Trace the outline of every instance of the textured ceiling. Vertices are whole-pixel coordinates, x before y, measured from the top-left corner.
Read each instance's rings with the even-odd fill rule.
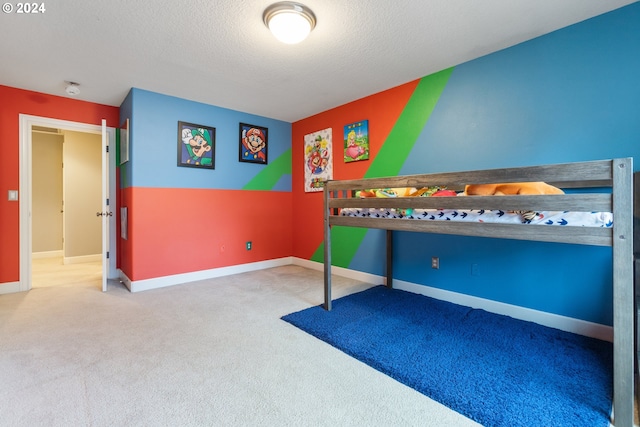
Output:
[[[304,0],[318,18],[317,26],[307,40],[297,45],[284,45],[274,39],[262,22],[262,12],[273,0],[96,1],[78,0],[44,1],[45,13],[32,14],[0,13],[0,84],[64,96],[65,81],[80,82],[81,94],[76,98],[119,107],[130,88],[134,87],[291,122],[516,44],[634,2],[627,0],[416,0]]]

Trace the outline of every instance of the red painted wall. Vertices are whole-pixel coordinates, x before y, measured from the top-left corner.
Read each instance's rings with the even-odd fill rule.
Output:
[[[130,187],[122,190],[122,205],[128,207],[128,223],[129,238],[121,241],[122,260],[120,268],[133,281],[281,258],[291,256],[292,224],[291,194],[287,192],[263,191]],[[252,241],[252,249],[247,251],[246,241]]]
[[[292,124],[293,192],[274,192],[189,189],[125,188],[119,192],[119,204],[129,208],[129,240],[119,240],[119,268],[133,281],[292,256],[309,259],[322,241],[322,193],[305,193],[303,189],[304,135],[329,127],[333,128],[334,171],[336,179],[361,178],[372,161],[353,162],[346,165],[343,161],[342,142],[344,125],[360,120],[369,120],[371,159],[376,156],[418,82],[414,81],[344,105]],[[19,281],[19,203],[6,201],[7,190],[19,188],[19,113],[99,125],[105,117],[109,126],[118,127],[119,108],[12,88],[0,85],[0,141],[2,148],[0,164],[0,283]],[[245,243],[250,240],[254,243],[251,251],[246,250]]]
[[[352,102],[296,122],[292,124],[292,145],[293,239],[293,256],[309,260],[323,240],[322,192],[304,193],[304,135],[332,127],[334,179],[358,179],[363,177],[387,137],[417,85],[419,80],[408,83]],[[344,161],[343,140],[344,126],[360,120],[369,120],[370,160],[346,163]]]
[[[117,127],[119,118],[119,108],[67,98],[18,89],[0,85],[0,145],[1,149],[0,164],[0,284],[19,281],[19,202],[7,201],[7,191],[19,189],[19,114],[24,114],[97,125],[101,124],[101,119],[106,119],[109,127]]]

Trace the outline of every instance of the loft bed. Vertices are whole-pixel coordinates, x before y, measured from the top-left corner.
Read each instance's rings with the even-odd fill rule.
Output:
[[[612,247],[613,271],[613,295],[614,407],[615,427],[634,426],[634,308],[633,163],[631,157],[618,159],[475,171],[426,174],[352,180],[328,180],[324,187],[324,308],[331,311],[331,226],[344,226],[386,230],[386,286],[393,287],[393,231],[406,231],[590,245]],[[371,189],[445,187],[459,192],[469,184],[534,182],[542,181],[565,190],[566,194],[543,195],[440,197],[357,197],[356,192]],[[609,215],[612,221],[602,225],[593,224],[583,226],[534,224],[521,221],[514,223],[465,222],[456,220],[459,212],[465,213],[473,210],[507,212],[539,212],[543,211],[594,213]],[[457,213],[444,221],[416,219],[427,216],[435,218],[446,209]]]

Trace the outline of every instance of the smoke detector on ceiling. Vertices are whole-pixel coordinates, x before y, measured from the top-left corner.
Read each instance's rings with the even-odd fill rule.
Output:
[[[79,83],[74,82],[70,81],[64,81],[67,85],[65,89],[65,90],[68,95],[75,96],[79,94],[80,94]]]

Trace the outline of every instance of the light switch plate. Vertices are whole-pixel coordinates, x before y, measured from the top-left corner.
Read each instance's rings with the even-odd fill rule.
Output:
[[[8,200],[11,201],[17,201],[18,199],[18,190],[8,190]]]

